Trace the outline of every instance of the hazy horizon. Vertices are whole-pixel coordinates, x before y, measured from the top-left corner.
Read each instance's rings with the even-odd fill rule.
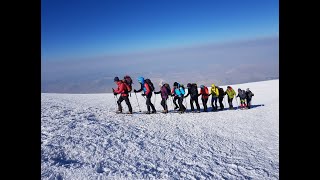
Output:
[[[134,87],[138,88],[136,77],[141,76],[151,79],[156,85],[162,80],[171,84],[176,81],[185,84],[189,82],[194,82],[209,86],[213,83],[221,85],[250,82],[278,78],[279,76],[279,41],[278,37],[270,37],[251,40],[219,44],[206,44],[193,47],[153,51],[142,53],[130,53],[123,55],[108,56],[89,59],[84,59],[76,61],[54,61],[42,62],[41,74],[42,80],[42,87],[41,92],[64,93],[94,93],[111,92],[111,88],[115,86],[113,79],[116,75],[120,78],[127,74],[133,78],[134,83]]]

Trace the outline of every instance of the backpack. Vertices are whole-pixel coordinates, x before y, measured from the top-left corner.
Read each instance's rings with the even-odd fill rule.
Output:
[[[253,95],[254,97],[254,95],[251,91],[247,91],[249,92],[246,92],[246,94],[248,98],[252,98]]]
[[[171,90],[170,85],[166,83],[165,85],[167,92],[168,96],[169,95],[171,94]]]
[[[180,86],[184,91],[185,89],[185,88],[183,84],[180,84]]]
[[[132,90],[132,86],[133,82],[130,76],[126,75],[125,77],[124,75],[124,80],[123,81],[126,87],[128,92],[131,92]]]
[[[150,89],[151,92],[155,90],[153,89],[155,89],[153,84],[150,79],[145,79],[145,81],[148,85]]]
[[[222,97],[224,96],[224,92],[223,88],[218,88],[219,92],[219,96]]]
[[[179,90],[184,96],[185,93],[185,89],[183,84],[180,84],[180,86]],[[181,87],[183,91],[180,90]]]
[[[242,95],[243,93],[244,97],[246,97],[246,93],[245,90],[242,90]]]
[[[210,94],[208,89],[205,85],[204,90],[204,91],[206,95],[209,94]]]
[[[191,84],[190,93],[192,95],[198,95],[198,90],[197,85],[198,84],[195,83]]]

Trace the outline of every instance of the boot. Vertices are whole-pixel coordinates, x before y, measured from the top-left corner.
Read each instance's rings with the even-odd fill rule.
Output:
[[[117,110],[116,113],[122,113],[122,110]]]
[[[168,113],[168,110],[163,110],[162,113]]]

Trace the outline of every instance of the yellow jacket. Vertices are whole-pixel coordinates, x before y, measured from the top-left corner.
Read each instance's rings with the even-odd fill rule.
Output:
[[[215,84],[212,84],[211,87],[211,93],[213,97],[218,97],[219,96],[219,92],[218,88],[215,87]]]
[[[230,86],[230,90],[228,87],[227,90],[225,92],[228,96],[230,98],[234,98],[235,95],[236,97],[236,93]]]

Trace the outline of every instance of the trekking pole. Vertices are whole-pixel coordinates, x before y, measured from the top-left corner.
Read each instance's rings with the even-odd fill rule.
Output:
[[[238,100],[237,102],[237,97],[235,97],[237,103],[237,107],[239,107]]]
[[[138,100],[136,93],[135,94],[138,105],[139,109],[139,112],[141,112],[141,111]]]
[[[114,101],[115,99],[116,108],[118,106],[118,102],[117,104],[118,99],[116,95],[114,95]]]
[[[187,110],[187,101],[185,97],[184,101],[185,99],[185,107]]]
[[[114,96],[116,106],[116,108],[118,104],[117,103],[118,99],[114,93]],[[114,92],[114,90],[112,87],[113,94]]]
[[[226,106],[225,97],[224,99],[225,96],[223,98],[224,107],[226,108]]]
[[[155,107],[156,97],[156,93],[155,95],[154,101],[154,105]]]

